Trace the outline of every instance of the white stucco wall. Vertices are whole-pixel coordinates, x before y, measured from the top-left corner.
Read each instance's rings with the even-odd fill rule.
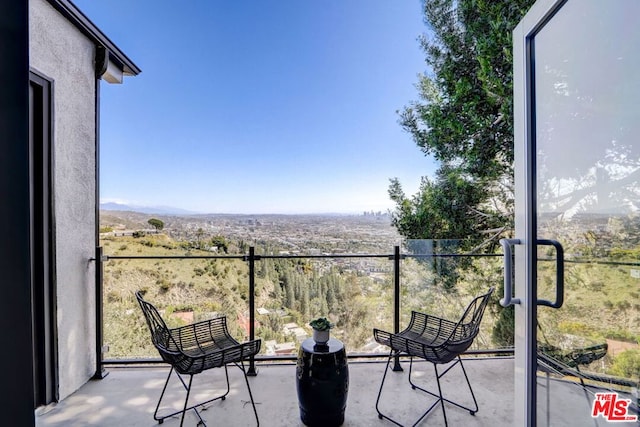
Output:
[[[94,256],[95,246],[95,84],[94,57],[95,45],[44,0],[29,0],[30,50],[30,64],[33,69],[53,80],[54,116],[54,133],[52,142],[54,159],[54,201],[57,308],[59,382],[59,398],[63,399],[76,390],[95,373],[95,263],[88,260]]]

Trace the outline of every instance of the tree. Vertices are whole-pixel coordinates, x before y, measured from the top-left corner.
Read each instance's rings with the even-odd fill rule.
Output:
[[[389,190],[389,194],[392,200],[397,203],[396,211],[392,218],[392,222],[401,235],[411,238],[421,238],[444,239],[467,238],[474,232],[482,232],[487,224],[485,217],[478,212],[469,212],[469,207],[477,205],[482,202],[483,194],[476,190],[474,185],[462,176],[460,170],[445,165],[438,170],[436,180],[423,177],[419,191],[411,200],[406,197],[398,180],[393,179]]]
[[[227,239],[223,236],[221,235],[217,235],[212,237],[211,236],[210,242],[211,246],[217,248],[225,253],[228,253],[229,243]]]
[[[391,220],[401,235],[411,239],[461,239],[461,250],[493,252],[500,238],[512,233],[514,220],[513,203],[513,180],[512,31],[535,0],[423,0],[424,16],[429,32],[420,39],[429,70],[420,76],[418,87],[420,100],[409,105],[400,112],[400,123],[426,155],[432,155],[440,164],[434,178],[423,178],[418,193],[409,199],[404,193],[400,181],[391,179],[388,195],[397,204]],[[508,344],[513,336],[513,308],[502,309],[493,300],[499,315],[493,334],[497,343]],[[444,288],[453,289],[458,275],[454,271],[442,280]],[[471,264],[467,262],[458,265],[462,270]]]
[[[164,227],[164,222],[160,220],[155,218],[152,218],[148,220],[148,224],[154,228],[158,231],[162,230]]]
[[[429,70],[419,77],[418,87],[420,100],[409,105],[400,112],[400,123],[426,155],[432,155],[440,164],[434,178],[423,178],[418,194],[408,198],[404,193],[400,182],[395,178],[390,181],[389,196],[397,204],[392,216],[392,223],[404,237],[419,239],[463,239],[471,247],[483,243],[492,249],[500,237],[511,232],[513,221],[513,168],[512,49],[511,32],[532,4],[534,0],[424,0],[423,5],[424,16],[429,32],[420,39]]]

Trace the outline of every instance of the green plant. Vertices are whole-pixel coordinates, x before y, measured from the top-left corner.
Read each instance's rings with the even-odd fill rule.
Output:
[[[320,331],[325,331],[330,330],[334,326],[328,319],[324,317],[320,317],[311,321],[309,324],[313,329]]]
[[[640,378],[640,350],[634,349],[626,350],[618,354],[615,358],[609,371],[611,374],[625,378],[630,378],[635,379]]]
[[[160,220],[155,218],[152,218],[147,221],[150,226],[154,227],[157,231],[162,230],[164,226],[164,222]]]

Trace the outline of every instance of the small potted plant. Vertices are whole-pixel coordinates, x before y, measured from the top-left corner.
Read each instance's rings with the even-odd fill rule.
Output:
[[[328,319],[324,317],[320,317],[311,321],[309,324],[313,329],[313,338],[317,345],[326,345],[330,337],[330,329],[334,326]]]

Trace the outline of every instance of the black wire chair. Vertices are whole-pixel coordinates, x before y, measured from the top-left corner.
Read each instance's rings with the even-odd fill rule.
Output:
[[[544,366],[546,360],[551,359],[556,361],[563,365],[580,372],[580,365],[587,365],[606,356],[608,350],[608,346],[607,342],[598,342],[582,337],[576,337],[569,335],[562,335],[567,338],[571,338],[568,348],[562,348],[556,345],[552,344],[545,334],[543,329],[538,322],[538,329],[543,340],[538,340],[537,346],[538,354],[542,354],[538,362]],[[584,380],[580,376],[580,381],[583,387],[585,386]],[[548,364],[553,366],[553,363]]]
[[[183,425],[185,413],[193,409],[199,420],[198,425],[206,425],[196,408],[219,399],[224,400],[230,390],[229,378],[227,368],[227,364],[233,364],[242,370],[257,423],[259,425],[258,416],[243,361],[255,355],[260,351],[261,343],[260,339],[240,343],[230,336],[227,328],[226,317],[220,317],[195,323],[185,326],[169,329],[155,307],[150,303],[144,300],[142,292],[138,290],[136,297],[144,315],[151,334],[151,338],[163,361],[169,363],[171,367],[154,413],[154,419],[162,424],[164,419],[182,413],[180,426]],[[206,401],[188,406],[193,376],[209,369],[224,367],[227,384],[226,392]],[[171,376],[174,371],[187,392],[183,409],[163,416],[158,416],[158,411]],[[188,384],[181,375],[189,375]]]
[[[417,426],[440,402],[443,412],[445,427],[447,424],[445,402],[469,411],[472,416],[478,411],[478,405],[462,362],[460,355],[470,347],[478,333],[481,321],[488,301],[495,288],[491,287],[488,292],[473,299],[459,320],[455,322],[412,310],[410,324],[406,329],[396,334],[377,329],[373,330],[375,341],[391,348],[376,401],[376,409],[380,419],[386,419],[401,427],[403,425],[383,413],[379,410],[379,403],[387,373],[392,358],[403,354],[410,355],[409,382],[413,390],[418,389],[432,396],[438,398],[420,417],[412,426]],[[440,383],[440,379],[459,363],[474,401],[474,408],[467,407],[443,397]],[[412,381],[411,376],[414,356],[433,363],[438,389],[437,394],[418,386]],[[455,361],[441,373],[438,373],[438,364],[446,364]]]

